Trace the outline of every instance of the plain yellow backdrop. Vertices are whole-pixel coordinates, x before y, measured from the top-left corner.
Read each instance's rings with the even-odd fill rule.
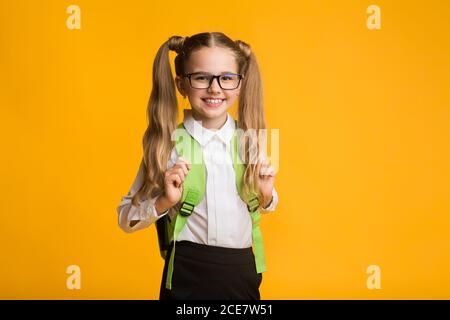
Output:
[[[126,1],[0,1],[1,181],[1,227],[0,299],[157,299],[164,260],[159,256],[155,226],[128,235],[118,227],[116,207],[131,186],[142,156],[141,140],[146,126],[146,107],[151,89],[151,70],[154,56],[161,44],[173,35],[185,36],[207,31],[220,31],[249,43],[258,57],[264,81],[265,110],[268,128],[280,130],[280,167],[275,181],[280,200],[276,211],[262,217],[268,270],[263,276],[261,292],[262,299],[450,299],[450,183],[449,164],[450,46],[449,41],[450,1],[346,1]],[[66,289],[66,267],[77,264],[81,269],[81,290]],[[381,31],[366,28],[367,7],[373,3],[381,7]],[[73,3],[81,8],[81,30],[68,30],[66,8]],[[366,268],[372,264],[381,267],[381,289],[368,290]]]

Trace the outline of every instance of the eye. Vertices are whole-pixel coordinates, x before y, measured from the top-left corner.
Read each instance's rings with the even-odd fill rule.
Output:
[[[207,80],[209,79],[209,75],[205,74],[197,74],[193,76],[193,79],[195,80],[204,81],[202,80]]]

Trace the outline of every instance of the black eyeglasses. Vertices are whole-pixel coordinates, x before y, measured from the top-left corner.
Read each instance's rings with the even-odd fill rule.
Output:
[[[197,72],[198,73],[190,73],[183,76],[189,79],[190,86],[195,89],[209,89],[214,79],[217,78],[220,87],[224,90],[231,90],[236,89],[239,85],[241,80],[245,77],[240,74],[229,73],[215,76],[210,74]]]

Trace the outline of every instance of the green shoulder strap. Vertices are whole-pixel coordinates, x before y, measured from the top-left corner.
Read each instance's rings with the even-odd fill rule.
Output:
[[[254,251],[257,273],[261,273],[266,271],[266,266],[262,233],[259,226],[260,222],[259,201],[257,196],[254,192],[249,196],[245,196],[242,186],[245,169],[245,165],[240,161],[238,150],[238,143],[237,130],[236,130],[231,140],[232,158],[236,179],[236,184],[238,192],[242,200],[246,203],[252,219],[252,229],[253,251]]]
[[[173,246],[169,262],[166,280],[166,288],[171,290],[175,249],[175,245],[179,235],[186,223],[188,217],[192,214],[194,207],[200,203],[204,196],[206,184],[206,168],[204,164],[201,146],[185,129],[183,123],[182,123],[177,126],[176,135],[176,148],[178,156],[182,156],[184,158],[191,164],[191,168],[183,183],[183,191],[181,199],[181,205],[180,210],[173,221],[173,225],[169,227],[169,232],[173,231]]]

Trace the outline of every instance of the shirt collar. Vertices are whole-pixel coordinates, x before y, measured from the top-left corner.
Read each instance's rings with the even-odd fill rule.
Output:
[[[234,120],[228,112],[227,115],[227,119],[224,125],[219,129],[215,131],[203,127],[200,122],[194,119],[191,109],[184,109],[184,118],[183,122],[186,129],[190,135],[204,147],[210,140],[216,136],[227,146],[229,147],[236,126]]]

